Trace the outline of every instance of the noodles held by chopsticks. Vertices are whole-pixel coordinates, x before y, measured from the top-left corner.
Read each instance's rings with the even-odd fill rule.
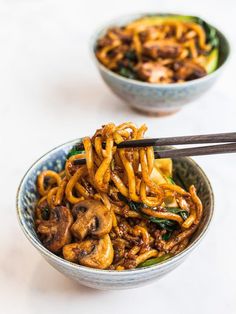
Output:
[[[155,160],[153,147],[141,148],[117,148],[115,145],[123,141],[141,139],[147,129],[145,125],[138,128],[131,121],[117,126],[111,122],[95,132],[92,138],[84,137],[82,151],[76,151],[73,155],[69,156],[60,174],[50,170],[43,171],[38,175],[37,185],[40,196],[35,213],[35,222],[36,230],[43,244],[50,250],[68,260],[85,266],[103,269],[121,270],[134,268],[142,266],[148,261],[148,265],[154,261],[165,259],[177,254],[186,248],[201,219],[203,210],[201,202],[196,193],[195,187],[191,185],[188,192],[172,181],[172,161],[168,159]],[[86,157],[86,165],[76,165],[76,160]]]

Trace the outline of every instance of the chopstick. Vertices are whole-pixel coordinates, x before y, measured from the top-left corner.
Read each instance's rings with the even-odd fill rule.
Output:
[[[156,159],[159,158],[175,158],[191,156],[210,155],[220,154],[231,153],[236,153],[236,143],[231,143],[227,144],[215,145],[209,146],[193,147],[189,148],[177,149],[168,150],[158,151],[154,153]]]
[[[222,144],[218,145],[204,146],[198,147],[194,147],[179,149],[171,149],[159,151],[155,151],[154,155],[155,159],[162,158],[175,158],[191,156],[210,155],[219,154],[232,153],[236,153],[236,142],[234,143]],[[75,166],[76,165],[86,164],[86,159],[78,159],[74,161]]]
[[[122,142],[117,145],[118,148],[143,147],[154,146],[181,145],[194,144],[221,143],[236,142],[236,132],[231,132],[233,133],[226,133],[212,134],[200,135],[184,136],[172,137],[143,139],[139,140],[131,140]]]

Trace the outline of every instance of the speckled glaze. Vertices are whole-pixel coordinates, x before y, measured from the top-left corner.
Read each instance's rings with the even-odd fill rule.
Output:
[[[49,251],[42,245],[35,232],[34,223],[34,210],[38,195],[36,189],[36,179],[39,173],[43,170],[49,169],[57,171],[61,171],[64,165],[68,151],[77,143],[81,141],[78,139],[60,146],[54,149],[46,154],[32,165],[22,180],[17,193],[17,213],[20,225],[27,238],[48,262],[56,269],[68,277],[84,285],[98,289],[126,289],[144,285],[164,276],[178,266],[190,253],[193,249],[197,247],[200,241],[205,234],[212,218],[214,205],[213,192],[210,184],[206,176],[199,166],[194,161],[189,158],[181,158],[174,161],[174,171],[187,187],[191,184],[195,185],[204,206],[204,213],[203,218],[197,231],[194,235],[189,246],[183,252],[172,258],[155,266],[131,270],[119,271],[98,270],[78,265],[67,261],[55,255]]]
[[[220,41],[219,65],[217,70],[210,74],[202,78],[184,83],[164,84],[152,84],[126,78],[111,71],[102,65],[97,59],[94,52],[95,50],[97,40],[106,33],[107,29],[113,26],[122,26],[136,19],[149,14],[138,14],[134,15],[130,15],[113,20],[97,32],[96,32],[91,41],[91,48],[92,54],[100,74],[107,85],[117,96],[130,106],[140,111],[148,113],[161,115],[170,114],[180,110],[184,106],[196,99],[207,91],[214,83],[219,76],[227,59],[228,59],[230,51],[229,44],[224,35],[218,30],[217,31]]]

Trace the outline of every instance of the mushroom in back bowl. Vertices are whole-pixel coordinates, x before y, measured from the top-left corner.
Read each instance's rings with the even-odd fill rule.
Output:
[[[197,17],[166,14],[158,15],[132,16],[117,20],[110,24],[96,35],[93,44],[94,55],[98,62],[99,71],[105,81],[115,93],[133,107],[142,111],[162,114],[175,112],[184,104],[202,94],[214,81],[215,76],[227,58],[229,51],[228,43],[224,36],[214,27]]]
[[[143,138],[146,128],[145,124],[138,129],[133,123],[126,123],[116,126],[111,123],[96,131],[93,137],[86,137],[79,143],[66,145],[50,153],[28,172],[21,185],[18,194],[18,211],[21,224],[26,234],[32,242],[52,265],[70,277],[86,285],[98,288],[126,288],[140,285],[164,274],[175,268],[196,245],[206,230],[211,218],[213,207],[212,192],[208,181],[200,169],[188,158],[173,162],[169,159],[154,159],[153,147],[134,149],[117,148],[115,145],[123,141]],[[80,164],[81,158],[86,158],[86,164]]]

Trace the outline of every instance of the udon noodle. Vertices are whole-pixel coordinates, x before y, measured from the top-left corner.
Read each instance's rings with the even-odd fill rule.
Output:
[[[144,124],[138,129],[131,121],[117,126],[111,122],[95,132],[93,138],[87,137],[70,152],[64,168],[60,173],[50,170],[43,171],[38,175],[37,186],[40,197],[35,209],[35,223],[36,231],[43,244],[47,249],[69,261],[85,266],[102,269],[121,270],[153,265],[177,254],[185,249],[188,245],[191,237],[198,227],[202,214],[203,208],[194,186],[190,186],[188,191],[174,182],[172,176],[172,161],[168,159],[154,159],[154,147],[140,148],[117,148],[116,144],[128,140],[142,139],[147,129]],[[86,158],[86,164],[82,165],[77,161],[82,158]]]
[[[151,83],[178,83],[203,77],[216,69],[218,60],[218,38],[215,29],[200,19],[199,18],[183,16],[160,16],[147,16],[136,20],[122,26],[115,26],[110,28],[106,32],[97,42],[96,51],[96,55],[99,61],[106,67],[116,73],[131,79],[135,79]]]

